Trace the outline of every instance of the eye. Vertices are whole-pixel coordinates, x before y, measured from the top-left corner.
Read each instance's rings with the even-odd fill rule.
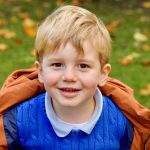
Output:
[[[85,64],[79,64],[79,68],[84,69],[89,68],[89,65]]]
[[[52,64],[51,65],[51,66],[56,68],[60,68],[64,66],[62,63],[54,63]]]

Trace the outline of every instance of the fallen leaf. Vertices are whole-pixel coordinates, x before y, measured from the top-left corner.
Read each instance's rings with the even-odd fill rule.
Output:
[[[51,3],[49,1],[47,2],[43,2],[43,7],[46,8],[50,8],[51,7]]]
[[[145,61],[147,60],[141,62],[143,66],[148,67],[150,67],[150,60],[148,61],[149,60]]]
[[[7,39],[8,39],[12,38],[16,36],[16,33],[12,31],[6,29],[2,29],[1,31],[0,29],[0,36],[2,36]]]
[[[141,88],[140,93],[142,96],[146,96],[150,95],[150,84],[147,84],[146,88],[144,89],[142,89]]]
[[[115,20],[111,22],[111,23],[106,25],[106,29],[107,28],[109,32],[113,33],[117,31],[115,30],[123,24],[123,20],[118,19],[120,20]]]
[[[131,16],[135,14],[135,12],[132,8],[132,10],[130,9],[128,9],[124,11],[125,14],[129,16]]]
[[[5,43],[0,43],[0,53],[2,51],[6,51],[8,49],[8,45],[4,44]]]
[[[140,19],[141,22],[149,22],[150,21],[150,17],[148,16],[141,16]]]
[[[0,11],[0,17],[3,17],[4,15],[4,13]]]
[[[36,27],[36,22],[33,20],[29,18],[25,18],[27,19],[24,19],[23,23],[22,26],[23,24],[23,29],[26,34],[31,37],[35,37],[37,28]]]
[[[131,53],[131,54],[126,56],[119,61],[120,63],[120,64],[124,65],[128,65],[133,63],[134,59],[140,57],[140,54],[136,53]]]
[[[23,42],[21,39],[16,39],[14,40],[16,45],[20,45],[24,43]]]
[[[35,57],[36,55],[36,51],[37,50],[33,49],[32,48],[31,55]]]
[[[145,43],[143,44],[141,44],[137,45],[137,48],[143,51],[149,51],[150,49],[150,45],[149,45]]]
[[[15,12],[20,12],[21,11],[21,7],[19,6],[14,6],[13,8],[12,6],[12,11]]]
[[[4,26],[8,23],[6,21],[2,20],[0,20],[0,26]]]
[[[31,15],[27,12],[22,12],[18,14],[18,17],[22,19],[29,18],[30,16]]]
[[[146,1],[148,2],[143,2],[142,5],[144,8],[150,8],[150,2]]]
[[[148,40],[147,36],[139,32],[134,33],[134,36],[133,36],[137,43],[138,42],[144,42]]]
[[[149,39],[150,37],[150,30],[148,31],[146,31],[145,34]]]

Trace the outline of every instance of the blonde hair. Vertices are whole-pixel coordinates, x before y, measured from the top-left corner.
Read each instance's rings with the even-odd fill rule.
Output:
[[[98,51],[100,59],[100,62],[102,66],[109,62],[110,53],[111,45],[111,41],[110,36],[106,28],[102,22],[102,21],[97,18],[96,15],[87,10],[86,9],[75,6],[64,6],[59,8],[46,18],[39,27],[37,33],[36,39],[35,42],[35,46],[37,55],[37,59],[41,64],[44,54],[48,52],[52,52],[56,50],[61,44],[65,44],[69,41],[70,42],[76,47],[79,52],[83,52],[83,43],[85,40],[89,40],[93,44],[94,48]]]

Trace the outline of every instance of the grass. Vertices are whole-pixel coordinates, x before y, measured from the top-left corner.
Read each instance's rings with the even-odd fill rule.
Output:
[[[117,29],[114,33],[111,33],[112,37],[112,55],[111,59],[112,71],[110,75],[111,76],[120,80],[134,89],[135,93],[135,96],[139,102],[149,108],[150,108],[150,95],[145,96],[141,96],[140,91],[141,89],[145,88],[148,83],[150,83],[150,66],[144,67],[142,64],[143,61],[150,61],[150,50],[145,51],[138,49],[134,46],[135,42],[133,36],[137,30],[143,33],[150,33],[150,29],[149,28],[150,24],[150,20],[141,21],[140,18],[147,16],[150,12],[149,9],[140,8],[136,7],[134,1],[129,1],[125,3],[116,4],[111,0],[111,5],[106,4],[102,1],[103,3],[98,2],[95,4],[88,0],[82,5],[86,8],[97,14],[104,22],[105,24],[109,24],[115,20],[122,20],[123,23]],[[31,54],[34,47],[34,38],[30,37],[23,32],[22,23],[23,19],[18,16],[22,12],[27,12],[31,15],[29,16],[38,23],[53,10],[56,8],[55,2],[51,0],[50,2],[47,0],[40,1],[40,0],[35,1],[23,0],[19,1],[15,0],[4,1],[6,0],[0,0],[0,20],[6,20],[8,24],[4,26],[0,26],[0,29],[8,29],[12,31],[16,32],[16,38],[6,39],[0,36],[0,43],[4,43],[8,45],[9,49],[0,53],[0,87],[8,75],[13,71],[17,69],[28,68],[34,65],[35,57]],[[119,60],[134,52],[139,53],[140,57],[134,60],[133,64],[127,65],[123,65],[119,63]],[[150,46],[150,39],[145,43]]]

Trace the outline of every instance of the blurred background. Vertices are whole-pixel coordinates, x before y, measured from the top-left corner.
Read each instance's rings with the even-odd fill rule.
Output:
[[[33,67],[35,59],[34,41],[38,24],[47,16],[54,10],[58,7],[62,5],[71,4],[83,7],[93,12],[102,19],[106,26],[109,31],[112,38],[112,50],[111,59],[112,71],[110,75],[111,77],[116,78],[120,80],[134,89],[136,99],[142,104],[149,108],[150,108],[150,1],[146,0],[78,0],[21,0],[0,0],[0,88],[6,79],[8,75],[17,69],[23,69]]]

